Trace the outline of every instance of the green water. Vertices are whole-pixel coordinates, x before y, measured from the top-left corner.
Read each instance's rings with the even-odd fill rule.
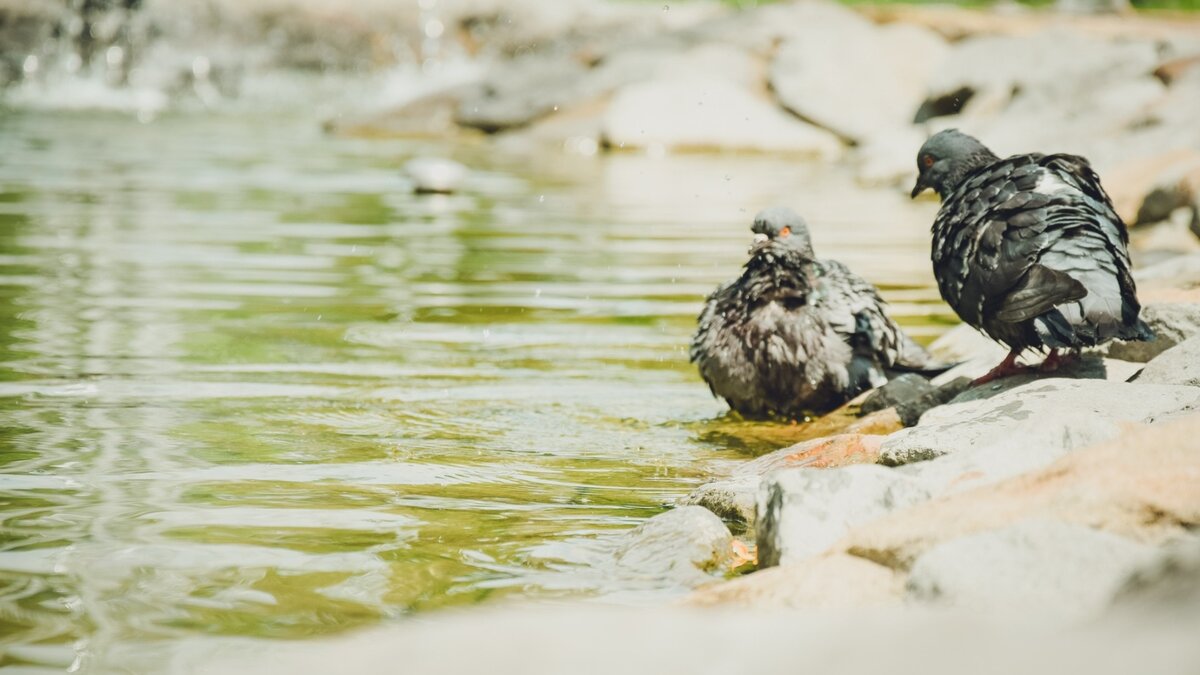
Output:
[[[513,598],[594,598],[609,602],[643,602],[680,593],[670,580],[621,578],[604,565],[614,538],[736,461],[786,444],[797,428],[729,419],[686,362],[686,344],[702,297],[742,263],[753,211],[773,203],[791,203],[811,217],[818,247],[884,285],[896,312],[920,337],[932,336],[947,317],[928,281],[926,230],[933,205],[908,203],[899,191],[865,191],[829,169],[780,158],[579,156],[489,145],[331,139],[307,116],[168,116],[147,125],[117,114],[3,111],[0,122],[0,667],[39,664],[51,669],[200,636],[303,639],[430,609]],[[455,156],[475,171],[464,193],[446,198],[409,195],[399,169],[409,157]]]

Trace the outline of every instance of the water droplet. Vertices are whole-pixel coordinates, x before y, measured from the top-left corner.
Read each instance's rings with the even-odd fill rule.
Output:
[[[33,54],[29,54],[24,60],[22,66],[22,70],[26,75],[30,75],[37,71],[39,67],[39,60],[37,56]]]
[[[545,196],[543,195],[539,195],[538,200],[539,203],[544,203],[545,199]]]
[[[666,12],[667,12],[670,10],[670,6],[668,5],[664,5],[663,7],[663,11]]]
[[[438,39],[443,35],[445,28],[443,22],[435,18],[433,18],[426,22],[424,28],[424,32],[427,38],[434,40]]]

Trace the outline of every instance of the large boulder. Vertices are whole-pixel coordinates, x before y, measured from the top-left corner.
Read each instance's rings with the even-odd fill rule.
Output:
[[[938,545],[965,536],[1004,528],[1029,519],[1051,519],[1098,529],[1145,543],[1159,543],[1182,535],[1200,525],[1200,442],[1200,414],[1193,413],[1177,420],[1135,428],[1106,443],[1072,453],[1041,469],[994,484],[936,498],[853,529],[833,550],[847,552],[898,569],[908,569],[923,554]],[[1136,405],[1138,396],[1132,389],[1126,403]]]
[[[874,465],[861,465],[830,469],[789,469],[776,472],[765,479],[760,490],[757,510],[759,517],[756,526],[758,561],[760,567],[792,564],[825,551],[855,525],[874,519],[887,513],[928,499],[929,494],[916,479],[893,470]]]
[[[908,596],[915,600],[990,611],[1007,610],[1082,619],[1106,607],[1115,591],[1133,570],[1153,557],[1154,548],[1113,534],[1078,525],[1054,521],[1030,520],[1007,527],[951,540],[933,547],[914,561],[907,583]]]
[[[665,150],[737,151],[787,153],[825,159],[836,158],[842,151],[840,141],[830,133],[794,118],[748,90],[715,77],[690,77],[686,78],[657,79],[629,85],[618,90],[610,104],[603,121],[603,140],[611,148],[657,148]]]

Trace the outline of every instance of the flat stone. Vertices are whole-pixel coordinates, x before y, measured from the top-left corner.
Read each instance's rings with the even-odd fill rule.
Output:
[[[1002,474],[1018,473],[1052,461],[1075,449],[1113,438],[1119,433],[1123,422],[1148,422],[1188,412],[1200,406],[1200,392],[1188,387],[1088,380],[1072,380],[1053,378],[1029,382],[985,399],[961,400],[978,394],[986,388],[970,390],[954,401],[927,412],[917,426],[893,434],[884,441],[880,454],[880,463],[895,466],[928,460],[952,453],[969,453],[977,458],[1005,459],[1005,464],[991,469]]]
[[[885,437],[878,435],[841,434],[830,437],[811,439],[759,457],[740,466],[735,473],[739,475],[749,475],[761,477],[777,469],[806,467],[811,468],[828,468],[858,464],[874,464],[878,459],[879,447]]]
[[[1145,543],[1156,544],[1175,538],[1200,525],[1200,458],[1200,414],[1193,413],[1179,419],[1137,427],[1103,443],[1071,453],[1043,468],[996,483],[940,497],[879,518],[854,529],[832,549],[860,556],[897,569],[909,569],[920,556],[940,544],[966,536],[1008,527],[1029,519],[1049,519],[1086,526]],[[1131,393],[1126,402],[1136,404],[1138,396]]]
[[[1017,611],[1073,619],[1090,617],[1105,607],[1116,590],[1134,569],[1154,557],[1153,547],[1089,527],[1046,520],[1029,520],[1007,527],[958,538],[935,546],[916,559],[907,582],[908,597],[913,600],[990,611]]]
[[[875,465],[861,465],[829,469],[786,469],[775,472],[764,480],[760,489],[757,507],[759,517],[756,527],[759,568],[792,564],[824,552],[854,525],[879,517],[891,511],[929,499],[929,493],[912,477]]]
[[[768,568],[731,581],[701,588],[687,597],[684,604],[701,607],[743,607],[761,610],[778,609],[840,609],[897,605],[902,597],[903,578],[891,569],[857,557],[840,554],[811,558],[803,564]]]

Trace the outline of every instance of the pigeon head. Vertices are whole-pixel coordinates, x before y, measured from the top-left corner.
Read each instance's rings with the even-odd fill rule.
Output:
[[[756,215],[751,229],[755,234],[749,253],[756,256],[764,252],[771,252],[777,255],[788,253],[797,254],[806,261],[815,259],[807,223],[799,214],[787,207],[771,207],[761,211]]]
[[[911,194],[914,198],[926,189],[934,189],[943,199],[948,195],[974,170],[998,160],[998,157],[978,140],[955,129],[949,129],[937,133],[928,139],[919,150],[917,160],[919,175]]]

